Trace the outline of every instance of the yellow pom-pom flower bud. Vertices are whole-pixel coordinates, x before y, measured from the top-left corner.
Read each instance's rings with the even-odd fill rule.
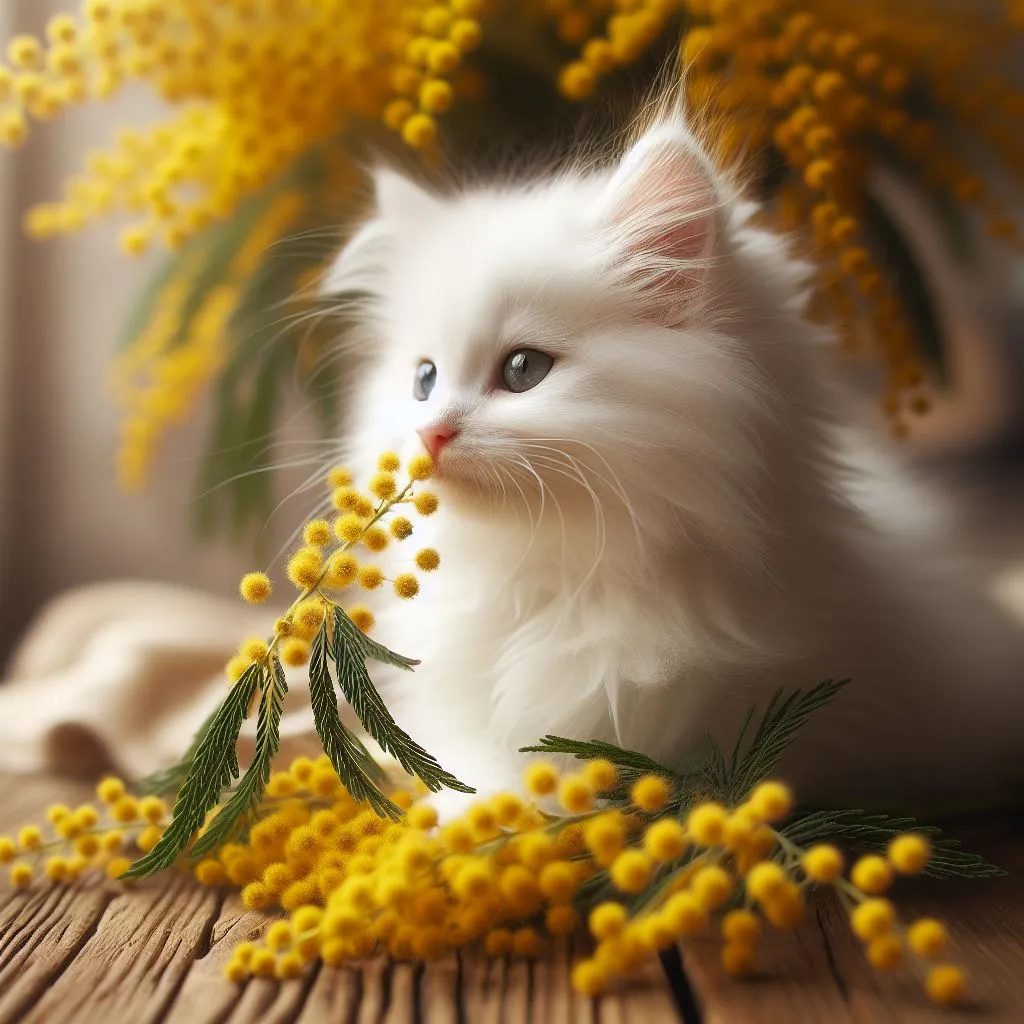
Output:
[[[365,525],[362,519],[354,513],[337,518],[334,525],[334,530],[338,540],[351,544],[356,543],[362,535],[365,529]]]
[[[300,590],[310,590],[317,586],[324,569],[322,553],[318,549],[311,547],[304,547],[295,554],[288,563],[287,574],[290,581]]]
[[[416,565],[422,570],[428,572],[436,570],[440,564],[440,558],[439,554],[435,549],[429,548],[425,548],[416,553],[415,559]]]
[[[370,591],[378,589],[384,581],[384,577],[382,572],[379,567],[373,566],[365,566],[358,571],[357,578],[360,586],[365,589]]]
[[[25,70],[38,70],[42,68],[43,62],[43,49],[41,43],[34,36],[23,34],[13,37],[8,46],[8,59],[14,67]]]
[[[686,826],[688,832],[698,845],[706,847],[720,843],[724,836],[724,830],[728,815],[724,807],[716,803],[710,802],[696,806],[688,816]]]
[[[558,81],[558,86],[561,93],[568,99],[577,101],[585,99],[593,93],[597,83],[597,76],[593,67],[584,61],[576,61],[569,64],[561,71]]]
[[[312,598],[302,602],[295,608],[292,619],[294,631],[305,638],[311,637],[320,627],[324,619],[325,611],[324,601],[316,598]]]
[[[624,851],[617,856],[610,869],[610,876],[613,883],[622,893],[639,893],[650,883],[654,866],[650,857],[641,850],[630,849]]]
[[[351,487],[342,487],[335,490],[332,494],[332,505],[340,511],[349,512],[354,512],[362,497],[357,490]]]
[[[138,803],[132,796],[123,796],[110,807],[110,817],[115,821],[122,823],[129,823],[135,821],[138,816]]]
[[[106,874],[110,879],[117,880],[131,868],[131,860],[126,857],[115,857],[109,861],[106,867]]]
[[[281,659],[287,666],[295,667],[305,665],[309,660],[311,648],[308,642],[300,638],[294,637],[286,640],[280,645]]]
[[[751,809],[762,821],[773,822],[784,818],[791,810],[793,803],[792,794],[788,787],[781,783],[773,781],[765,781],[755,787],[748,801],[748,805]]]
[[[572,814],[581,814],[590,810],[593,806],[594,795],[592,786],[582,774],[566,775],[560,783],[558,794],[559,801],[565,810]]]
[[[399,540],[404,540],[413,534],[413,525],[409,519],[400,516],[393,519],[390,524],[390,530],[393,536]]]
[[[167,815],[167,807],[163,800],[153,795],[149,795],[142,798],[139,802],[138,809],[140,817],[152,824],[160,822]]]
[[[115,802],[125,795],[126,789],[125,784],[120,778],[112,777],[108,777],[100,781],[96,788],[97,797],[105,804],[111,804]]]
[[[823,884],[831,883],[841,876],[844,865],[844,860],[842,854],[836,847],[826,844],[819,844],[808,850],[802,857],[802,865],[805,873],[810,880]]]
[[[202,885],[211,887],[225,885],[228,881],[228,877],[223,865],[218,861],[211,859],[204,859],[197,864],[193,870],[194,877]]]
[[[393,497],[397,490],[397,485],[393,474],[388,472],[377,472],[370,478],[369,485],[369,490],[377,497],[383,500]]]
[[[655,813],[662,810],[666,805],[672,794],[672,789],[667,779],[654,775],[647,775],[637,780],[632,789],[631,796],[633,803],[641,809],[650,813]]]
[[[621,904],[613,902],[603,902],[592,910],[588,918],[588,926],[591,933],[597,940],[604,940],[614,938],[620,935],[625,927],[628,920],[628,914],[625,907]]]
[[[704,930],[708,923],[708,914],[693,894],[688,892],[679,892],[670,897],[665,906],[664,915],[669,926],[675,935],[679,937],[695,935]]]
[[[700,869],[694,877],[692,883],[692,890],[697,899],[705,909],[711,910],[716,909],[724,903],[731,893],[733,888],[733,878],[725,869],[718,865],[710,865]]]
[[[596,792],[607,792],[614,788],[618,775],[616,767],[611,761],[604,759],[594,759],[587,762],[584,767],[583,774]]]
[[[966,991],[966,976],[962,969],[953,965],[940,965],[931,969],[926,977],[925,986],[926,992],[930,999],[937,1003],[947,1005],[962,1001]]]
[[[594,998],[602,994],[607,986],[607,975],[605,969],[594,960],[585,960],[576,964],[572,970],[571,979],[572,985],[575,990],[586,997]]]
[[[269,949],[277,951],[286,949],[292,944],[293,936],[293,928],[290,921],[276,921],[270,925],[264,937],[264,942]]]
[[[272,890],[263,881],[253,881],[244,886],[241,891],[241,899],[244,906],[250,910],[259,911],[267,909],[273,901],[274,896]]]
[[[761,903],[767,902],[778,896],[782,891],[788,878],[781,866],[773,862],[766,862],[755,865],[746,876],[746,890],[751,897]]]
[[[536,796],[546,796],[552,794],[556,790],[558,782],[558,773],[554,766],[547,762],[537,761],[529,765],[524,772],[524,784],[529,793]]]
[[[751,944],[755,941],[761,930],[760,920],[756,914],[746,909],[737,909],[726,914],[722,921],[721,929],[723,938],[728,942],[736,943]]]
[[[348,618],[363,632],[367,633],[375,626],[375,619],[371,611],[363,605],[357,605],[347,609]]]
[[[426,454],[418,454],[411,459],[408,465],[408,475],[411,480],[420,482],[429,479],[432,475],[434,471],[434,466],[432,458]]]
[[[10,883],[17,888],[23,888],[28,886],[32,883],[33,877],[33,872],[32,868],[29,864],[22,862],[13,864],[9,872]]]
[[[389,542],[388,534],[380,527],[375,526],[367,529],[362,538],[362,542],[365,547],[372,552],[379,552],[385,549]]]
[[[268,599],[272,590],[272,584],[270,579],[265,573],[259,572],[247,573],[242,579],[239,588],[241,595],[245,601],[251,604],[260,604]]]
[[[251,637],[244,641],[240,649],[240,655],[248,660],[249,663],[265,661],[268,655],[268,646],[265,640],[259,637]]]
[[[943,952],[948,942],[948,933],[944,925],[937,920],[924,918],[915,922],[908,928],[907,939],[908,945],[915,954],[927,959],[933,959]]]
[[[383,452],[378,460],[378,471],[386,473],[393,473],[399,470],[401,463],[399,455],[394,452]]]
[[[931,855],[931,845],[927,838],[919,834],[908,833],[895,837],[888,847],[888,861],[896,871],[902,874],[917,874],[925,868]]]
[[[20,829],[18,836],[18,845],[22,850],[31,851],[38,849],[42,846],[43,840],[43,836],[41,831],[37,826],[31,825],[27,825]]]
[[[432,492],[425,491],[415,496],[413,503],[418,513],[426,517],[433,514],[437,510],[439,503],[437,496]]]
[[[359,568],[357,559],[351,553],[340,551],[330,556],[327,563],[327,571],[324,582],[329,588],[340,589],[348,586],[355,581]]]
[[[899,967],[903,958],[903,947],[898,937],[889,933],[870,942],[867,947],[866,954],[869,963],[878,970],[885,971],[893,970]]]
[[[230,659],[225,668],[225,672],[230,682],[237,682],[242,676],[252,663],[252,660],[240,654]]]
[[[329,546],[333,537],[330,525],[325,519],[312,520],[304,526],[303,537],[306,544],[314,547],[323,548]]]
[[[895,910],[891,902],[886,899],[875,898],[866,900],[853,909],[851,916],[851,924],[855,933],[861,940],[868,942],[890,933],[894,927],[896,919]]]
[[[857,888],[870,895],[878,895],[888,890],[892,883],[892,870],[887,862],[882,857],[875,855],[867,855],[860,858],[853,867],[850,874],[850,879]]]
[[[0,863],[10,863],[15,857],[17,848],[15,843],[9,836],[0,836]]]
[[[437,123],[431,115],[426,113],[417,113],[408,118],[402,127],[401,132],[403,140],[410,146],[417,149],[425,148],[433,143],[437,135]]]
[[[561,904],[550,907],[545,913],[545,926],[552,935],[569,935],[574,933],[578,927],[579,919],[575,910],[569,904]]]
[[[333,489],[343,488],[351,485],[353,479],[351,473],[346,469],[341,467],[337,467],[330,471],[327,477],[327,483]]]
[[[652,823],[646,830],[644,836],[644,850],[655,860],[663,863],[667,863],[678,859],[685,851],[687,845],[685,831],[680,823],[673,818],[667,817]]]

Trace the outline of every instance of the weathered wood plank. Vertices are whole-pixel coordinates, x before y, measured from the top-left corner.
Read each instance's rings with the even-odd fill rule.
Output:
[[[101,886],[92,885],[63,889],[51,888],[22,893],[6,893],[7,898],[0,910],[0,1024],[23,1020],[72,964],[98,927],[115,894]]]
[[[739,983],[727,977],[719,966],[719,944],[709,939],[687,943],[683,952],[686,971],[702,1010],[704,1024],[774,1024],[779,1021],[826,1021],[830,1024],[933,1024],[937,1022],[985,1020],[986,1024],[1008,1024],[1024,1019],[1024,853],[1020,844],[1003,844],[988,855],[1010,871],[1009,877],[979,881],[905,882],[893,894],[904,920],[934,915],[948,922],[955,942],[950,957],[968,970],[973,1003],[959,1011],[941,1010],[928,1002],[910,963],[891,975],[880,974],[867,964],[861,945],[850,930],[845,912],[835,897],[828,893],[815,900],[807,919],[794,934],[773,934],[760,948],[761,971],[758,977]]]
[[[42,1024],[75,1024],[87,1020],[129,1020],[143,1024],[156,1024],[164,1019],[193,961],[208,948],[210,934],[220,910],[220,898],[216,892],[201,889],[189,877],[177,876],[154,881],[116,896],[109,904],[92,935],[25,1020]]]

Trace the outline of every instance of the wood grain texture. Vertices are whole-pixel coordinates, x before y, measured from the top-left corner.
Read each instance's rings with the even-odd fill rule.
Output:
[[[689,943],[670,972],[675,994],[657,962],[622,990],[594,1003],[577,995],[569,986],[570,965],[582,951],[561,947],[538,963],[491,961],[473,950],[424,966],[376,961],[357,968],[314,968],[304,977],[284,984],[256,978],[239,987],[224,981],[222,971],[236,943],[260,937],[270,918],[244,910],[236,895],[203,889],[183,875],[145,881],[131,889],[100,881],[16,893],[0,885],[0,1024],[524,1024],[758,1024],[946,1024],[950,1021],[1001,1024],[1024,1020],[1024,842],[1004,840],[987,853],[1010,872],[1010,877],[971,883],[903,883],[896,897],[908,917],[939,912],[951,925],[958,940],[954,957],[970,970],[975,1003],[960,1013],[944,1013],[926,1003],[918,981],[904,970],[886,978],[868,968],[836,899],[818,899],[800,930],[764,942],[761,976],[743,984],[724,976],[718,966],[719,947],[711,938]],[[47,802],[75,803],[87,798],[89,789],[59,779],[0,779],[0,833],[41,817]]]

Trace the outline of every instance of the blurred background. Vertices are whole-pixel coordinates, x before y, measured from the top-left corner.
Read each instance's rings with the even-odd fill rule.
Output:
[[[209,413],[205,410],[171,435],[151,485],[141,495],[127,495],[118,488],[114,461],[119,414],[108,390],[109,359],[133,296],[152,272],[155,260],[127,260],[117,248],[115,227],[105,226],[51,242],[35,243],[22,237],[21,216],[32,204],[54,196],[85,153],[112,134],[115,125],[151,122],[160,105],[143,90],[125,93],[108,106],[89,104],[33,134],[25,150],[15,155],[0,151],[0,607],[0,660],[31,617],[53,594],[94,581],[116,578],[146,578],[185,584],[230,597],[240,574],[252,568],[252,546],[222,541],[198,544],[190,532],[196,473]],[[933,414],[919,422],[904,450],[924,468],[938,472],[963,509],[965,537],[976,546],[996,553],[1019,513],[1021,412],[1024,402],[1024,269],[1006,250],[986,249],[969,274],[943,253],[927,211],[909,190],[890,182],[891,207],[904,223],[941,300],[942,314],[950,326],[952,391],[940,398]],[[40,32],[50,14],[69,6],[53,0],[0,0],[0,39],[18,32]],[[293,513],[280,516],[267,534],[266,550],[275,551],[304,509],[299,501]],[[283,438],[299,439],[312,429],[300,411]],[[306,473],[284,473],[275,485],[280,496]]]

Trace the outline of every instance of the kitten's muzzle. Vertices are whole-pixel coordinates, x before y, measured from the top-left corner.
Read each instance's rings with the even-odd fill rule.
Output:
[[[431,426],[420,428],[417,432],[431,458],[436,461],[444,447],[459,435],[459,430],[451,426],[440,424],[436,424]]]

